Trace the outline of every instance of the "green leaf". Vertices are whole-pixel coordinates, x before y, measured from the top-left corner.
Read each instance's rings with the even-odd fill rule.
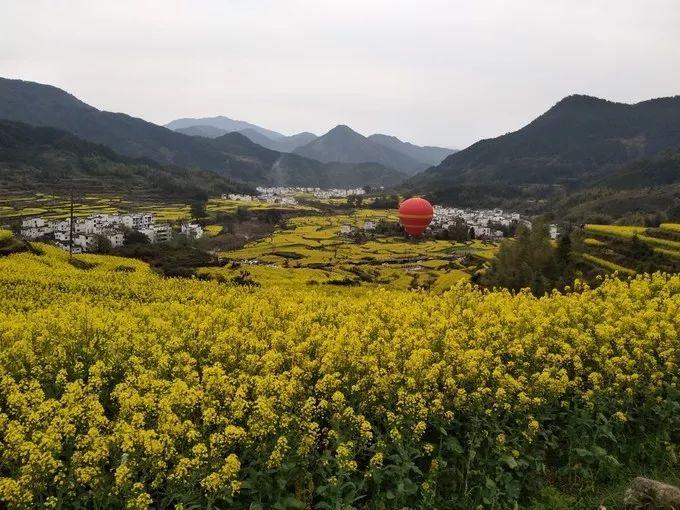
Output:
[[[464,450],[457,438],[453,436],[448,436],[445,441],[445,444],[448,450],[459,454],[463,454]]]
[[[507,464],[511,469],[515,469],[519,466],[516,460],[513,456],[509,455],[505,455],[501,457],[501,460]]]
[[[592,456],[592,452],[589,450],[581,448],[577,448],[573,451],[580,457],[590,457]]]

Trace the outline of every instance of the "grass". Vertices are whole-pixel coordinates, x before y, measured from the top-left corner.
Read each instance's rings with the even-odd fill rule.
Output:
[[[598,239],[592,238],[586,238],[583,242],[588,246],[604,246],[606,243]]]
[[[680,260],[680,251],[672,250],[661,248],[655,248],[654,251],[655,253],[664,257],[669,258],[676,260]]]
[[[646,227],[634,226],[604,225],[598,224],[586,224],[585,230],[592,233],[612,236],[625,239],[629,239],[637,235],[645,234]]]
[[[631,239],[636,236],[641,241],[650,246],[661,248],[668,250],[673,250],[680,251],[680,242],[662,238],[646,235],[648,231],[646,227],[634,226],[603,225],[593,224],[589,224],[584,228],[589,233],[621,239]],[[673,227],[678,224],[662,224],[662,230],[673,231]]]
[[[664,223],[662,224],[661,224],[659,228],[660,228],[667,231],[680,233],[680,223]]]
[[[676,486],[680,486],[680,475],[672,470],[647,472],[641,469],[637,471],[627,470],[610,483],[589,488],[562,486],[548,486],[543,489],[538,497],[533,500],[528,507],[528,510],[590,510],[602,507],[609,509],[616,509],[623,508],[625,494],[633,479],[639,475]]]
[[[209,225],[205,227],[204,226],[204,231],[207,237],[214,237],[222,233],[223,229],[224,228],[220,225]]]
[[[8,241],[12,239],[13,235],[11,231],[3,229],[0,229],[0,243],[3,243]]]
[[[583,260],[603,269],[613,272],[617,272],[628,275],[633,275],[637,274],[633,270],[606,260],[587,253],[580,253],[576,255]]]

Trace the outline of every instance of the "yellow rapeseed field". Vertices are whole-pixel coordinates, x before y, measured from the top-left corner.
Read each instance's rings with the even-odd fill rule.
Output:
[[[44,255],[23,253],[0,258],[0,503],[9,508],[222,508],[255,509],[318,508],[517,508],[548,482],[595,483],[632,464],[678,468],[680,421],[678,381],[680,314],[680,275],[638,276],[627,281],[608,279],[594,291],[577,284],[566,293],[536,298],[527,293],[487,292],[464,283],[441,295],[417,291],[372,290],[331,294],[306,288],[237,288],[214,282],[186,279],[162,279],[140,262],[103,256],[87,256],[91,269],[76,269],[59,251],[43,247]]]

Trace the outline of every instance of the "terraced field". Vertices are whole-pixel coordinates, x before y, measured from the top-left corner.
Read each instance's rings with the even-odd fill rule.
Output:
[[[589,224],[585,226],[584,248],[581,256],[582,260],[591,264],[595,267],[608,271],[618,271],[623,274],[631,274],[656,271],[680,272],[680,224],[672,223],[664,223],[657,228],[636,226],[603,225]]]
[[[188,203],[161,202],[157,199],[129,199],[118,196],[106,195],[88,195],[75,197],[74,216],[81,217],[99,213],[112,213],[144,211],[154,213],[158,221],[180,221],[191,218],[191,209]],[[66,196],[37,193],[32,195],[17,194],[0,197],[0,222],[7,223],[29,217],[38,216],[50,219],[57,219],[69,217],[70,211],[70,197]],[[262,203],[258,201],[248,202],[239,202],[231,200],[215,199],[210,199],[207,203],[206,209],[209,214],[228,213],[234,213],[238,207],[254,210],[283,209],[306,211],[313,211],[313,208],[302,206],[284,206],[277,204]]]
[[[260,285],[371,285],[395,288],[427,288],[437,291],[446,290],[459,281],[467,279],[493,257],[498,246],[477,241],[458,243],[441,240],[416,240],[400,237],[369,234],[358,239],[340,235],[341,225],[350,225],[361,230],[365,220],[397,222],[396,211],[382,211],[361,209],[350,215],[308,215],[291,218],[284,227],[265,238],[247,245],[241,249],[222,252],[221,256],[230,261],[224,268],[204,268],[200,273],[219,279],[233,279],[245,270]]]

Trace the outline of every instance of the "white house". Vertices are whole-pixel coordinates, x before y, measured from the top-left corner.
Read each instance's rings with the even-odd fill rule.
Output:
[[[42,228],[46,226],[46,221],[42,218],[36,217],[34,218],[26,218],[22,220],[22,229],[38,228]]]
[[[147,228],[141,228],[137,230],[142,233],[149,239],[150,243],[160,243],[169,241],[172,237],[172,229],[170,225],[164,224],[158,225],[152,225]]]
[[[123,246],[124,242],[124,234],[119,231],[109,231],[103,234],[109,241],[111,244],[111,248],[115,248]]]
[[[68,243],[70,238],[70,232],[66,231],[55,231],[54,234],[55,240]]]
[[[370,220],[365,220],[363,226],[364,231],[374,231],[376,228],[376,223]]]
[[[559,234],[558,225],[556,224],[551,224],[549,225],[550,239],[554,240],[558,238]]]
[[[97,239],[95,234],[80,234],[74,237],[73,244],[79,247],[84,251],[91,251],[97,248]]]
[[[474,231],[475,238],[487,238],[491,236],[491,228],[487,226],[485,226],[473,225],[472,227]]]
[[[204,232],[200,224],[194,223],[183,223],[181,227],[181,233],[189,238],[198,239],[202,237]]]
[[[340,226],[340,234],[343,235],[347,235],[351,234],[352,230],[352,226],[350,225],[345,224]]]

